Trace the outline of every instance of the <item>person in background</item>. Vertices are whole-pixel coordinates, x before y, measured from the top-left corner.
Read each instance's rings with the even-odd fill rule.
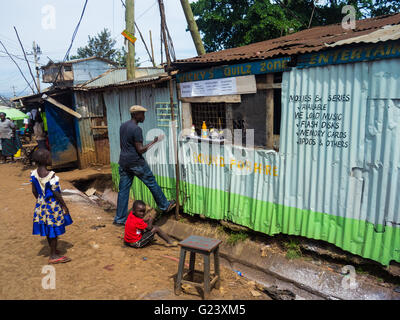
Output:
[[[144,153],[157,142],[163,140],[163,135],[158,136],[149,144],[143,146],[143,137],[142,130],[137,124],[144,122],[146,109],[143,106],[135,106],[130,107],[131,119],[123,123],[120,128],[120,146],[121,150],[119,162],[119,173],[120,179],[116,215],[113,224],[119,226],[123,226],[126,222],[128,210],[129,194],[134,178],[137,177],[149,188],[158,206],[163,212],[167,212],[176,206],[175,200],[168,201],[165,196],[143,156]]]
[[[28,121],[28,131],[30,135],[31,136],[32,136],[34,124],[35,124],[35,120],[38,113],[38,110],[34,108],[35,109],[33,109],[26,113],[29,116]]]
[[[33,129],[35,139],[38,144],[38,148],[41,149],[39,148],[47,149],[46,140],[46,134],[44,130],[43,123],[43,121],[39,113],[38,112],[35,121],[35,123]]]
[[[11,162],[15,162],[14,156],[21,147],[21,144],[16,134],[16,127],[14,123],[10,119],[6,119],[6,114],[2,112],[0,114],[0,135],[2,150],[2,158],[3,158],[1,163],[6,163],[7,157],[11,157]]]

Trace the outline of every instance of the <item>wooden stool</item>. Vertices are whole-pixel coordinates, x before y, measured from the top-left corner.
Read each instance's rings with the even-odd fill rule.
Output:
[[[208,238],[199,236],[191,236],[179,243],[181,247],[177,278],[175,285],[175,294],[178,295],[182,292],[181,284],[186,283],[203,288],[203,298],[207,299],[211,290],[215,284],[215,289],[219,289],[220,283],[219,253],[219,246],[222,241],[217,239]],[[195,268],[195,254],[198,253],[204,255],[204,272],[196,271]],[[214,277],[210,280],[210,255],[214,252],[214,269],[215,273]],[[189,271],[184,274],[184,269],[186,254],[188,250],[190,253],[190,258]],[[197,282],[193,282],[195,272],[204,275],[203,282],[199,283]],[[184,280],[184,276],[188,276],[190,280]]]

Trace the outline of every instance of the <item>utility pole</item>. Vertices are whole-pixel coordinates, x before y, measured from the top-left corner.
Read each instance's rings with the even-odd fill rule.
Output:
[[[188,0],[180,0],[188,25],[194,43],[196,48],[197,53],[199,56],[205,54],[205,51],[196,22],[194,18],[192,10]]]
[[[36,72],[37,80],[37,88],[40,94],[41,91],[40,86],[40,77],[39,68],[39,64],[38,62],[40,58],[39,59],[38,55],[41,54],[41,50],[39,46],[35,44],[37,43],[34,40],[33,45],[33,52],[35,63]]]
[[[170,54],[167,37],[167,30],[165,12],[163,0],[158,0],[160,12],[161,20],[161,32],[162,38],[164,42],[165,52],[167,62],[167,66],[166,71],[168,72],[169,78],[170,103],[171,115],[171,124],[173,144],[175,159],[176,185],[176,198],[175,219],[179,221],[180,213],[179,215],[180,203],[179,199],[180,191],[180,181],[179,158],[177,146],[177,139],[176,124],[174,108],[173,91],[173,84],[171,70],[171,61]]]
[[[135,30],[134,5],[134,0],[126,0],[126,6],[125,4],[126,9],[125,16],[126,26],[126,30],[134,36]],[[128,44],[127,67],[127,80],[131,80],[135,78],[135,48],[134,44],[129,41],[128,40]]]

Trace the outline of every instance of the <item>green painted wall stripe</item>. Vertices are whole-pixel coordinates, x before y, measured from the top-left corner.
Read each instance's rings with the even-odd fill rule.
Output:
[[[181,191],[180,200],[183,205],[184,212],[192,215],[201,213],[210,218],[228,220],[256,231],[270,235],[281,233],[302,236],[313,239],[326,241],[354,254],[377,261],[384,265],[388,265],[392,259],[400,263],[400,227],[378,226],[385,232],[376,232],[373,224],[364,221],[336,216],[330,214],[295,208],[254,199],[240,195],[181,182]],[[143,200],[151,206],[157,207],[150,192],[139,179],[135,179],[132,188],[131,194],[134,198]],[[175,179],[156,176],[156,180],[160,183],[167,198],[171,199],[175,198]],[[114,185],[118,188],[119,177],[117,164],[111,164]]]

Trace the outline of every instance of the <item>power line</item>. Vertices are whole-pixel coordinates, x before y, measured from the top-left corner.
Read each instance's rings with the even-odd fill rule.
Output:
[[[156,0],[153,4],[154,5],[152,5],[147,9],[140,15],[135,19],[138,20],[143,16],[158,3],[157,2]]]
[[[34,80],[35,86],[39,94],[40,90],[35,80],[35,78],[32,72],[28,59],[27,59],[25,51],[21,41],[18,34],[16,27],[14,25],[14,29],[15,31],[22,50],[26,61],[28,66],[28,69],[31,75],[33,80]]]
[[[13,54],[9,53],[9,55],[10,55],[17,59],[25,61],[25,59],[18,55]],[[6,55],[6,52],[2,50],[0,50],[0,53],[5,53]],[[29,62],[34,63],[34,61],[28,60]],[[6,56],[0,56],[3,57],[8,57],[8,55]]]
[[[28,87],[27,85],[21,92],[17,94],[17,97],[21,96],[21,94],[25,92]],[[31,83],[34,82],[33,80]]]
[[[21,75],[17,72],[13,73],[11,73],[7,74],[7,78],[5,79],[0,79],[0,84],[1,86],[8,85],[11,83],[12,83],[17,80],[20,76]]]
[[[13,47],[14,49],[19,50],[19,45],[16,41],[9,38],[5,36],[0,34],[0,37],[5,39],[3,39],[3,42],[9,43],[8,44],[9,47]]]
[[[78,31],[80,25],[82,20],[87,6],[88,0],[86,0],[84,6],[78,23],[74,31],[71,41],[70,45],[64,57],[63,61],[60,65],[59,71],[58,72],[55,78],[55,82],[57,80],[58,76],[59,76],[63,65],[68,58],[74,41]]]
[[[285,9],[294,17],[303,25],[305,25],[305,22],[304,21],[302,22],[303,19],[301,18],[290,9],[284,4],[279,0],[275,0],[282,9]]]
[[[19,66],[10,54],[9,54],[7,49],[1,41],[0,42],[0,43],[3,47],[5,51],[9,56],[10,58],[15,64],[19,70],[21,74],[31,89],[33,93],[35,93],[33,87],[31,87],[29,83]]]
[[[136,21],[140,19],[143,16],[151,9],[156,5],[158,1],[156,0],[156,1],[136,18],[135,19]],[[126,8],[126,6],[123,0],[120,0],[123,6]]]

